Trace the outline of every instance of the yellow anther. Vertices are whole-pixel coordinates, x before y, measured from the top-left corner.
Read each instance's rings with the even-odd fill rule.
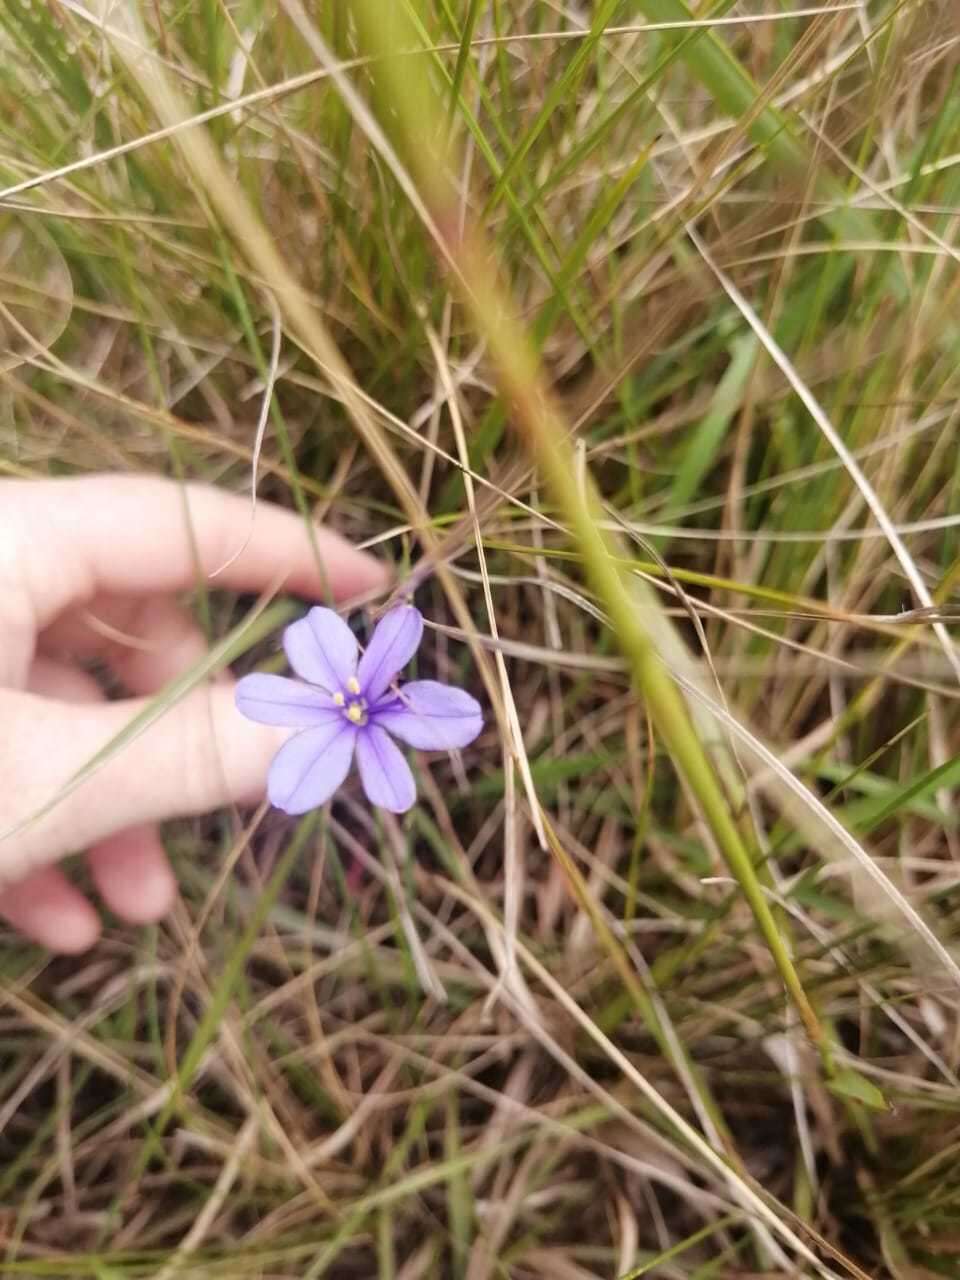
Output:
[[[355,703],[350,705],[346,713],[349,720],[358,725],[364,723],[365,719],[365,713],[362,707]]]
[[[347,683],[347,687],[350,692],[355,695],[359,694],[361,690],[358,679],[354,676],[349,678]]]
[[[345,698],[342,692],[336,691],[333,696],[334,703],[339,707],[345,706]]]

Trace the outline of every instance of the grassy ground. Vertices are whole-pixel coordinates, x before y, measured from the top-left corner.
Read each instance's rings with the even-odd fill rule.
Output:
[[[170,923],[141,935],[117,928],[82,962],[54,962],[4,937],[0,1064],[0,1274],[58,1277],[538,1278],[848,1276],[910,1280],[960,1276],[956,780],[960,767],[957,660],[948,629],[960,570],[957,402],[960,20],[952,0],[874,0],[795,10],[784,0],[685,6],[682,0],[369,0],[302,7],[298,0],[113,5],[7,0],[0,8],[0,459],[8,475],[145,468],[245,490],[255,456],[259,495],[314,513],[393,557],[431,622],[426,662],[485,697],[489,728],[461,760],[417,759],[421,803],[400,823],[371,814],[353,788],[306,824],[234,812],[168,829],[184,895]],[[210,635],[224,635],[251,604],[212,593]],[[275,389],[262,449],[254,448],[266,380]]]

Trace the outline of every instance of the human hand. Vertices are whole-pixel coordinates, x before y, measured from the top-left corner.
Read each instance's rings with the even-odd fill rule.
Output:
[[[204,657],[203,633],[173,597],[225,563],[250,533],[250,502],[203,485],[176,486],[160,478],[104,475],[72,479],[0,482],[0,832],[8,831],[41,810],[68,780],[147,705],[147,696],[107,702],[97,682],[78,664],[98,658],[132,695],[152,695]],[[175,883],[155,823],[166,818],[198,814],[226,804],[254,802],[262,796],[269,762],[290,731],[253,725],[237,712],[230,678],[196,688],[34,822],[0,840],[0,915],[28,937],[56,951],[76,954],[93,944],[100,932],[98,912],[55,864],[67,854],[85,850],[93,883],[106,906],[130,923],[160,919],[175,899]],[[304,526],[298,516],[262,502],[246,548],[215,580],[215,586],[252,591],[278,587],[318,600],[323,586]],[[387,570],[333,533],[320,529],[316,538],[331,590],[341,600],[385,585]]]

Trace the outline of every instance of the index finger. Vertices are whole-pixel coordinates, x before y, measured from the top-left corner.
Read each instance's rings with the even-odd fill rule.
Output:
[[[322,599],[327,585],[336,599],[359,595],[387,585],[388,568],[323,527],[314,528],[315,552],[307,529],[300,517],[271,503],[259,503],[251,531],[251,501],[203,484],[179,484],[163,478],[107,474],[88,477],[8,482],[6,509],[9,515],[21,518],[25,536],[23,574],[40,629],[70,605],[91,599],[96,593],[135,594],[167,593],[187,589],[222,567],[241,546],[244,550],[217,574],[215,585],[252,592],[278,586],[309,598]]]

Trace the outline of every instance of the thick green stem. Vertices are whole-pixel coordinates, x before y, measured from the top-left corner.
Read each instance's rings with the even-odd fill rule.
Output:
[[[577,466],[570,431],[543,380],[535,348],[512,307],[508,291],[498,278],[494,253],[477,225],[462,227],[458,195],[449,175],[458,169],[447,149],[448,132],[443,128],[443,106],[431,90],[429,61],[406,57],[401,65],[390,53],[417,45],[417,34],[401,3],[384,10],[379,0],[353,0],[358,27],[369,51],[376,55],[377,77],[396,113],[398,149],[415,178],[443,241],[444,257],[455,266],[456,281],[479,333],[484,337],[514,423],[578,544],[589,581],[606,609],[618,642],[629,662],[635,683],[676,767],[699,806],[730,869],[742,889],[780,976],[809,1034],[829,1065],[829,1042],[808,999],[747,848],[731,814],[726,795],[694,727],[685,702],[656,649],[645,614],[660,607],[652,595],[642,600],[640,584],[621,569],[622,551],[603,527],[604,517],[591,477]],[[772,139],[776,131],[768,123],[765,135]]]

